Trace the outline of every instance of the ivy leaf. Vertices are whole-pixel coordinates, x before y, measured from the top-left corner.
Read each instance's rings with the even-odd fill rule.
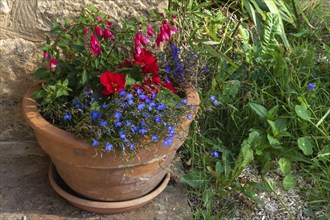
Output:
[[[311,115],[310,111],[305,108],[301,105],[296,105],[295,107],[295,111],[298,116],[304,120],[309,121],[311,119]]]
[[[306,156],[311,155],[313,152],[313,146],[311,142],[309,141],[307,137],[301,137],[297,139],[298,146],[303,152]]]

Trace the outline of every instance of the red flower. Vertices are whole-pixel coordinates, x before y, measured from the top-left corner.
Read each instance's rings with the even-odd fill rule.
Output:
[[[126,59],[125,60],[125,61],[117,66],[119,68],[128,67],[132,65],[132,62],[130,60]]]
[[[158,64],[157,62],[157,58],[153,56],[151,52],[144,48],[142,48],[140,53],[134,53],[134,56],[133,54],[136,63],[142,66],[142,72],[144,73],[148,73],[157,74],[159,70]]]
[[[86,36],[89,32],[89,29],[87,28],[86,29],[85,27],[84,32]]]
[[[102,53],[102,50],[100,46],[100,43],[96,36],[93,33],[90,43],[91,49],[94,55],[98,56],[98,55]]]
[[[165,87],[170,90],[174,93],[177,93],[177,90],[173,88],[173,87],[172,83],[168,80],[166,78],[165,83]]]
[[[100,92],[103,94],[112,94],[118,91],[121,91],[125,89],[125,85],[126,81],[125,75],[108,71],[109,72],[104,72],[100,77],[100,81],[105,88]]]
[[[97,35],[101,37],[103,36],[103,32],[102,28],[101,28],[97,26],[95,26],[94,29]]]

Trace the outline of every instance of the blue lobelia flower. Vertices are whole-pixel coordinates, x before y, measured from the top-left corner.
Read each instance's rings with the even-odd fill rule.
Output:
[[[141,134],[144,134],[148,132],[149,131],[145,128],[143,128],[139,130],[140,135]]]
[[[130,146],[130,150],[134,150],[135,147],[134,144],[131,143]]]
[[[188,101],[187,98],[185,98],[181,101],[185,104],[187,104]]]
[[[190,114],[187,114],[187,116],[188,120],[192,120],[193,118],[194,117]]]
[[[145,105],[144,103],[139,103],[137,107],[139,109],[137,110],[141,110],[140,111],[144,109]]]
[[[69,120],[73,119],[72,118],[72,114],[71,116],[67,111],[64,116],[64,121]]]
[[[118,121],[115,123],[116,128],[117,127],[121,127],[122,126],[122,122]]]
[[[214,157],[219,158],[219,152],[214,150],[215,151],[210,152],[209,154]]]
[[[171,69],[170,66],[166,66],[165,71],[168,73],[170,73]]]
[[[92,119],[94,119],[94,120],[98,118],[100,116],[100,112],[98,111],[92,111],[91,114]]]
[[[156,99],[157,95],[156,93],[152,93],[152,96],[151,97],[153,100]]]
[[[119,120],[122,116],[122,113],[118,111],[117,110],[114,114],[115,119]]]
[[[161,103],[159,105],[158,103],[157,110],[161,111],[166,109],[166,105]]]
[[[164,139],[163,146],[169,146],[173,141],[172,137],[167,137]]]
[[[134,101],[130,99],[128,101],[128,105],[133,105],[134,103]]]
[[[100,126],[106,127],[108,124],[108,122],[104,120],[101,120],[99,124],[100,124]]]
[[[102,108],[104,108],[104,109],[108,107],[108,103],[107,105],[105,102],[102,104]]]
[[[119,95],[122,97],[126,96],[127,92],[126,94],[126,91],[123,90],[119,92]]]
[[[98,146],[99,144],[98,140],[94,139],[93,138],[91,146],[92,145],[94,147]]]
[[[155,121],[156,123],[160,123],[161,119],[161,117],[159,116],[155,116]]]
[[[130,93],[127,95],[128,100],[129,99],[133,99],[134,97],[134,95]]]
[[[158,140],[158,134],[156,134],[152,136],[152,141],[157,142]]]
[[[113,149],[113,145],[107,142],[105,148],[106,151],[111,151]]]
[[[315,89],[315,85],[316,87],[315,83],[310,83],[307,85],[307,89],[310,91],[314,91]]]
[[[126,120],[125,124],[127,125],[125,126],[130,126],[132,123],[128,120]]]

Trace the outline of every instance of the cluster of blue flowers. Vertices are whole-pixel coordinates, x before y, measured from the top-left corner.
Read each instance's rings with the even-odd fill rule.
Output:
[[[209,98],[214,106],[217,106],[219,103],[219,101],[217,100],[215,96],[211,95],[210,94]]]
[[[160,102],[157,98],[157,94],[146,94],[142,89],[138,88],[130,92],[122,91],[109,102],[105,102],[101,105],[91,97],[92,93],[85,93],[80,97],[73,98],[72,104],[72,109],[76,112],[75,117],[86,123],[86,132],[91,139],[91,145],[94,147],[103,147],[107,152],[119,147],[124,151],[127,149],[134,150],[136,146],[133,144],[138,142],[139,136],[144,135],[149,136],[154,143],[162,140],[162,146],[169,146],[173,143],[175,134],[175,121],[171,121],[172,117],[167,117],[170,115],[178,115],[187,104],[187,99],[184,99],[176,105],[174,109],[169,109],[166,104]],[[67,121],[72,120],[72,116],[69,112],[65,112],[62,120]],[[194,118],[190,113],[186,115],[190,121]]]

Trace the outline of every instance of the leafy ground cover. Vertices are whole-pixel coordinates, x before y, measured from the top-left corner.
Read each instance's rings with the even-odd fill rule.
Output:
[[[316,0],[310,1],[268,1],[246,0],[239,1],[211,0],[187,0],[181,1],[171,0],[169,4],[168,14],[177,11],[183,16],[179,21],[187,30],[181,33],[181,46],[189,46],[208,63],[208,73],[199,81],[202,103],[199,119],[193,123],[189,139],[181,152],[187,172],[181,179],[190,186],[190,203],[194,211],[194,219],[250,218],[258,217],[297,219],[307,217],[311,218],[328,219],[330,211],[330,66],[330,32],[329,28],[330,15],[327,1]],[[265,209],[270,210],[266,216]]]

